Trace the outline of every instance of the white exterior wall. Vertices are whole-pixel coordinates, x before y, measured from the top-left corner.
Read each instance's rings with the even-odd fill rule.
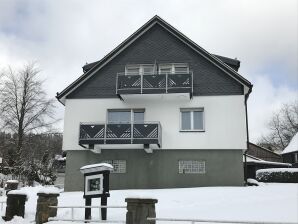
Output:
[[[197,96],[190,100],[189,97],[177,94],[169,94],[167,95],[132,95],[123,101],[119,99],[67,99],[65,105],[64,131],[63,142],[63,150],[78,150],[83,148],[78,145],[79,131],[79,126],[80,122],[99,122],[106,123],[107,109],[138,108],[145,108],[145,121],[160,121],[162,128],[162,149],[246,149],[246,133],[245,112],[244,95],[226,96]],[[205,118],[205,132],[179,132],[180,128],[180,108],[204,108]],[[132,148],[139,147],[141,145],[118,145],[117,148],[126,147]],[[115,147],[116,146],[106,145],[101,148]]]

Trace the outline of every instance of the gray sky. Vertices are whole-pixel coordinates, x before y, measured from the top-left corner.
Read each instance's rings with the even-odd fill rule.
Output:
[[[195,42],[210,52],[233,58],[237,57],[241,62],[239,73],[251,81],[254,85],[253,91],[249,99],[249,125],[251,138],[255,141],[266,132],[265,126],[271,113],[283,104],[298,98],[298,27],[298,0],[210,0],[206,1],[196,0],[179,0],[165,1],[157,0],[147,1],[137,0],[133,1],[119,0],[91,0],[85,1],[73,0],[69,1],[63,0],[30,0],[26,1],[0,0],[0,70],[10,65],[17,67],[28,61],[37,61],[42,71],[42,76],[47,79],[45,87],[50,96],[54,97],[56,93],[61,91],[82,73],[81,67],[87,62],[92,62],[100,59],[156,14],[160,16]],[[57,115],[63,119],[63,106],[57,103]],[[62,122],[58,126],[62,128]]]

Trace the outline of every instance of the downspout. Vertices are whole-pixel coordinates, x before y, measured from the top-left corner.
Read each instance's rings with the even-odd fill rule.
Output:
[[[248,115],[247,106],[247,102],[249,95],[252,91],[252,85],[249,89],[248,93],[245,96],[245,107],[246,123],[246,133],[247,137],[246,135],[247,140],[246,144],[247,146],[245,147],[247,147],[245,151],[244,152],[244,174],[245,184],[247,184],[247,175],[248,177],[247,172],[247,152],[249,148],[249,138],[248,121]]]

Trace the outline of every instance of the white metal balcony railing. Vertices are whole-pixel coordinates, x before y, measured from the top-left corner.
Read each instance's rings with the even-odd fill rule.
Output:
[[[189,93],[192,97],[193,89],[193,71],[188,73],[166,73],[144,74],[134,74],[118,73],[116,79],[116,95],[127,94],[151,94],[174,93]]]
[[[142,123],[84,123],[80,123],[79,134],[79,144],[82,145],[107,144],[157,144],[160,148],[161,142],[161,132],[162,134],[161,126],[159,122],[146,122]]]

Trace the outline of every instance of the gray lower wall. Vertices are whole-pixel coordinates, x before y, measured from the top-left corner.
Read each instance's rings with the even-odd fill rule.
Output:
[[[87,150],[71,150],[67,152],[66,172],[65,181],[65,191],[74,191],[83,190],[83,175],[79,172],[80,167],[89,164],[98,163],[104,160],[126,160],[126,174],[110,174],[110,189],[133,189],[168,188],[196,187],[203,186],[239,186],[243,185],[243,173],[242,150],[190,150],[186,149],[178,150],[157,150],[150,154],[141,149],[108,149],[103,151],[99,155]],[[202,160],[206,161],[206,174],[178,174],[178,160]]]

